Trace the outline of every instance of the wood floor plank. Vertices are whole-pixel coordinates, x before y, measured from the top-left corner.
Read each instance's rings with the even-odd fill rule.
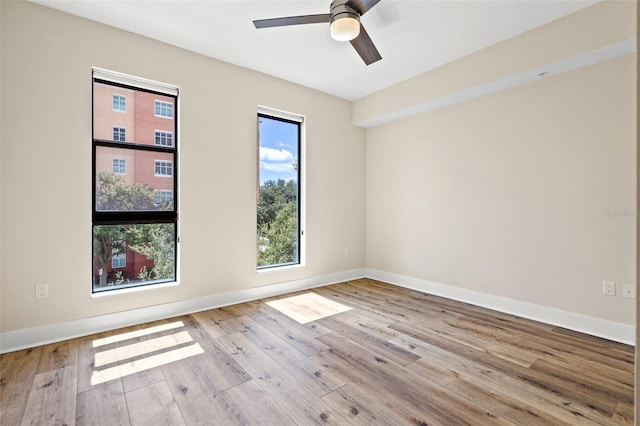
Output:
[[[595,410],[599,414],[605,417],[611,417],[615,409],[616,403],[613,399],[599,395],[592,395],[583,389],[579,383],[568,383],[556,380],[552,377],[547,377],[542,373],[533,371],[497,358],[485,352],[476,351],[468,347],[423,329],[418,331],[406,324],[395,324],[393,327],[407,335],[456,355],[465,359],[481,365],[489,371],[495,371],[501,373],[501,375],[515,378],[521,382],[561,397],[568,401],[573,401],[577,405]]]
[[[446,379],[447,374],[451,381],[465,380],[471,383],[477,383],[480,388],[484,388],[484,393],[496,394],[499,401],[505,398],[517,401],[513,406],[519,406],[521,410],[528,411],[537,416],[541,413],[546,413],[542,417],[546,419],[526,424],[538,424],[551,418],[551,424],[590,425],[612,425],[616,423],[599,413],[586,407],[574,403],[569,399],[563,398],[554,393],[522,381],[443,349],[406,335],[402,335],[393,340],[399,345],[404,344],[408,348],[424,356],[410,368],[423,367],[431,372],[424,374],[433,374],[434,369]]]
[[[38,373],[42,373],[67,367],[78,365],[78,339],[73,339],[57,343],[46,345],[43,347],[38,368]]]
[[[217,337],[222,336],[226,334],[226,330],[222,328],[217,320],[210,315],[207,310],[203,312],[198,312],[191,315],[192,317],[196,319],[201,327],[212,337]]]
[[[232,424],[232,419],[229,415],[224,403],[219,396],[218,389],[220,385],[217,381],[218,373],[210,369],[208,363],[201,360],[202,355],[172,363],[162,367],[166,380],[186,423],[190,425],[210,425],[214,418],[219,425]]]
[[[262,389],[269,394],[280,407],[298,424],[343,424],[345,420],[339,415],[319,397],[314,394],[286,370],[274,361],[246,337],[245,333],[235,333],[230,335],[218,337],[216,340],[247,370]]]
[[[249,381],[221,392],[221,397],[225,402],[226,411],[233,420],[233,424],[244,425],[263,425],[265,426],[294,424],[294,420],[269,396],[269,392],[267,392],[254,381]]]
[[[0,356],[0,425],[35,424],[137,424],[242,425],[246,424],[399,425],[557,425],[614,426],[634,424],[634,347],[382,282],[364,278],[313,289],[293,293],[111,331]],[[306,297],[288,301],[307,323],[301,324],[266,303],[301,295]],[[341,311],[326,299],[351,308],[346,313]]]
[[[0,355],[0,425],[15,425],[20,424],[36,373],[42,351],[42,347],[28,349]]]
[[[613,420],[620,424],[625,425],[630,425],[628,426],[634,425],[634,405],[632,404],[620,402],[616,408],[616,410],[613,416]]]
[[[398,425],[407,423],[406,419],[402,418],[386,407],[379,397],[372,396],[370,392],[360,391],[357,384],[349,384],[322,397],[326,401],[345,417],[353,424],[362,425]]]
[[[55,425],[74,424],[76,417],[77,379],[77,365],[40,373],[35,376],[21,425]]]
[[[312,324],[300,324],[289,318],[272,308],[266,305],[246,315],[281,338],[285,340],[292,346],[306,355],[316,354],[328,348],[314,338],[320,335],[325,334],[330,331],[316,323]]]
[[[393,394],[401,396],[403,400],[421,410],[434,416],[441,421],[457,424],[513,424],[505,419],[498,416],[490,410],[485,410],[468,400],[450,392],[445,388],[419,375],[414,374],[402,366],[398,365],[378,354],[373,353],[347,338],[336,333],[331,333],[318,339],[331,346],[331,353],[338,356],[355,368],[361,369],[367,373],[378,389]]]
[[[104,385],[93,388],[77,394],[76,417],[76,426],[115,426],[117,425],[126,426],[130,425],[128,410],[123,387],[121,381],[112,381]]]
[[[355,328],[337,319],[331,318],[326,318],[318,321],[342,336],[343,336],[374,352],[379,354],[400,365],[406,365],[415,361],[418,357],[412,353],[396,346],[388,341],[389,338],[396,337],[390,335],[383,339],[360,328]],[[322,337],[326,336],[322,336],[317,339],[326,344]]]
[[[186,425],[179,408],[166,382],[160,382],[125,393],[131,424],[132,425]]]
[[[346,384],[344,381],[340,380],[328,369],[315,362],[288,343],[275,335],[261,325],[250,318],[243,316],[238,318],[244,327],[243,333],[255,344],[256,344],[272,358],[277,363],[291,374],[302,384],[308,388],[318,396],[322,396]]]
[[[221,347],[217,340],[198,327],[198,322],[191,318],[184,318],[184,321],[190,334],[202,347],[205,353],[197,357],[194,361],[200,364],[201,371],[215,386],[216,391],[220,391],[235,386],[251,379],[251,377],[243,367]]]
[[[96,356],[106,351],[116,349],[113,343],[100,346],[95,346],[95,341],[107,337],[112,336],[115,332],[105,332],[99,334],[83,337],[78,339],[78,394],[102,384],[93,384],[92,379],[93,375],[96,370]],[[121,377],[114,377],[111,381],[121,381]],[[114,358],[114,363],[117,362]]]

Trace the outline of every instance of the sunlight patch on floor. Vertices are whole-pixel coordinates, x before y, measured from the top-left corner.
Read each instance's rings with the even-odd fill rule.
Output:
[[[117,379],[204,353],[203,349],[200,344],[195,342],[188,331],[178,331],[177,329],[185,326],[181,320],[171,323],[148,327],[95,340],[92,342],[94,348],[102,348],[95,353],[90,383],[95,386],[112,380]],[[167,331],[174,331],[166,335],[157,335]],[[106,345],[111,345],[107,349]]]
[[[204,349],[197,343],[143,358],[138,360],[125,363],[101,370],[93,370],[91,378],[91,385],[96,385],[127,376],[157,367],[164,365],[204,353]]]
[[[138,330],[132,331],[94,340],[91,344],[94,348],[131,339],[149,335],[163,331],[184,327],[184,323],[181,321],[177,321],[172,323],[162,324],[157,326],[149,327]]]
[[[299,323],[303,324],[333,315],[351,310],[351,308],[311,292],[299,295],[268,302],[266,304],[293,319]]]

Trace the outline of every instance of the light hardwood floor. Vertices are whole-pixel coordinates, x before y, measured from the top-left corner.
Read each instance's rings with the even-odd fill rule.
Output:
[[[288,295],[194,314],[3,355],[0,359],[0,424],[5,425],[162,425],[278,425],[299,424],[426,425],[499,424],[522,425],[633,424],[634,351],[632,347],[438,297],[364,279]],[[296,313],[299,323],[266,303],[312,292],[315,298],[289,299],[272,305]],[[326,312],[335,314],[313,320]]]

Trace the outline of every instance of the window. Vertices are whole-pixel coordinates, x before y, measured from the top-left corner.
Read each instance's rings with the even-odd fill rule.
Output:
[[[112,107],[114,111],[118,111],[125,112],[126,110],[126,97],[121,95],[113,94],[112,97]]]
[[[169,190],[157,190],[155,193],[155,202],[156,206],[160,206],[162,205],[167,206],[171,206],[173,202],[173,192]]]
[[[171,118],[173,117],[173,104],[171,103],[166,102],[157,100],[155,100],[155,115],[157,116]]]
[[[93,69],[93,115],[92,158],[93,179],[92,216],[92,247],[93,293],[177,281],[177,187],[178,143],[177,121],[173,116],[177,109],[178,88],[103,70]],[[155,144],[155,130],[147,125],[155,119],[154,103],[159,99],[172,114],[165,123],[170,126],[171,144]],[[116,111],[124,111],[127,97],[129,102],[126,118],[136,130],[129,135],[129,141],[125,136],[125,129],[121,125],[122,117],[110,113],[110,104]],[[128,95],[113,95],[114,90]]]
[[[124,159],[118,159],[114,158],[112,161],[112,172],[115,174],[126,174],[126,160]]]
[[[173,166],[172,162],[168,161],[162,161],[156,160],[155,163],[155,176],[165,176],[169,177],[173,176]]]
[[[125,142],[126,136],[126,132],[125,128],[121,127],[115,127],[114,125],[113,130],[113,141],[124,142]]]
[[[258,153],[259,159],[258,174],[257,221],[257,269],[297,264],[301,264],[301,238],[303,234],[301,223],[301,157],[302,117],[287,114],[286,118],[279,112],[271,114],[269,109],[267,113],[258,113]]]
[[[112,268],[122,268],[126,267],[126,254],[124,253],[121,253],[117,254],[113,254],[112,261]]]
[[[158,145],[165,146],[169,146],[169,147],[173,145],[173,135],[171,132],[156,130],[155,133],[155,144]]]

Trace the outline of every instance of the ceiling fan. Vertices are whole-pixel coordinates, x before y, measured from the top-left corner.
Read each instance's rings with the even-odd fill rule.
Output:
[[[381,0],[333,0],[330,6],[330,13],[265,19],[252,21],[257,29],[284,26],[319,23],[330,23],[330,34],[337,41],[349,41],[365,63],[368,66],[382,58],[368,34],[360,22],[361,17]]]

